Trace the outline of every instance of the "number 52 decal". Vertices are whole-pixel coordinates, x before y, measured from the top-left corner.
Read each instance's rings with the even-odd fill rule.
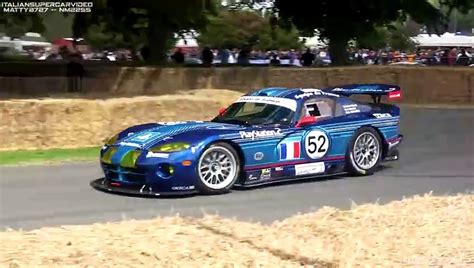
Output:
[[[325,156],[328,151],[329,147],[329,139],[327,135],[322,131],[318,130],[315,130],[308,132],[307,136],[306,134],[304,145],[305,143],[305,151],[308,157],[312,159],[318,159],[324,156]]]

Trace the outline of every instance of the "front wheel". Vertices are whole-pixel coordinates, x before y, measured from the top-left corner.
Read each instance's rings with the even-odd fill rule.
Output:
[[[381,140],[380,136],[375,129],[368,127],[364,127],[358,130],[357,130],[350,142],[347,155],[346,156],[347,168],[350,173],[354,175],[369,175],[374,173],[381,160],[382,154],[382,149]]]
[[[199,159],[197,167],[198,179],[196,186],[203,194],[220,194],[227,193],[232,187],[238,178],[240,171],[240,162],[237,153],[233,147],[226,143],[215,143],[205,149]]]

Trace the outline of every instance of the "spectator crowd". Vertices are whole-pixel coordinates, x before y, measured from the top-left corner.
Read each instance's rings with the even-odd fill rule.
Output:
[[[206,66],[235,64],[242,65],[259,65],[326,66],[331,65],[331,58],[327,48],[308,48],[301,50],[257,50],[244,48],[240,49],[211,49],[207,47],[200,49],[196,47],[176,48],[167,53],[169,62],[180,64],[201,64]],[[474,48],[419,48],[413,51],[358,49],[352,48],[347,51],[348,59],[352,64],[367,65],[393,65],[398,64],[421,65],[468,66],[474,64]],[[44,60],[48,61],[61,60],[66,60],[71,57],[89,61],[109,61],[118,62],[143,60],[142,53],[138,51],[134,52],[128,49],[122,49],[98,51],[92,50],[83,51],[62,47],[56,49],[28,49],[23,53],[25,57],[31,60]]]
[[[327,48],[312,49],[308,48],[304,50],[298,51],[293,49],[289,50],[273,50],[269,51],[238,49],[211,49],[207,47],[200,52],[196,51],[185,52],[182,48],[178,48],[170,56],[170,60],[178,64],[187,63],[192,63],[208,65],[213,64],[259,64],[282,65],[309,66],[328,66],[331,62],[331,58]],[[354,64],[377,65],[400,64],[427,65],[464,66],[468,66],[474,64],[474,48],[449,48],[427,49],[419,48],[414,51],[382,50],[358,49],[352,49],[348,50],[348,60]]]

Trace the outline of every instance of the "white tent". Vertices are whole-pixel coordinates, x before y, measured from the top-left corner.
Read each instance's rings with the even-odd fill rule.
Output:
[[[440,36],[433,34],[432,35],[428,34],[420,34],[415,37],[411,39],[417,43],[419,47],[474,47],[474,36],[458,35],[454,33],[445,33]]]

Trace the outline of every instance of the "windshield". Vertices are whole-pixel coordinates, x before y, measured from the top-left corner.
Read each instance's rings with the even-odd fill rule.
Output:
[[[225,112],[212,120],[214,122],[248,125],[289,125],[294,117],[294,112],[290,109],[282,106],[264,103],[246,102],[237,102],[230,105]]]

